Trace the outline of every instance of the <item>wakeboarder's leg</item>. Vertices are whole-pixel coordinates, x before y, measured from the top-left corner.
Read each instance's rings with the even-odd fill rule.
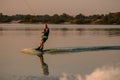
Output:
[[[40,45],[39,47],[34,50],[39,50],[40,49]]]
[[[41,41],[40,45],[40,49],[43,53],[44,41]]]
[[[41,39],[39,47],[34,50],[43,50],[43,45],[44,43]]]

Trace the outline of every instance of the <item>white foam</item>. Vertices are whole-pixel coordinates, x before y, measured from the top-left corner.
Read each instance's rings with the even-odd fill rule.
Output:
[[[99,68],[94,71],[94,72],[89,75],[86,76],[86,80],[120,80],[120,67],[115,68],[113,67],[102,67],[104,68]]]
[[[32,55],[36,55],[40,54],[40,51],[35,50],[30,48],[25,49],[21,50],[22,53]]]
[[[87,75],[84,76],[84,77],[80,75],[68,75],[64,73],[63,74],[59,79],[60,80],[120,80],[120,67],[101,67],[103,68],[98,68],[94,70],[91,74]]]

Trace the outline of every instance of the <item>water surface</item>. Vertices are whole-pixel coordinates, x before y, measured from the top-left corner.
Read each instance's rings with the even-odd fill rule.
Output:
[[[0,79],[3,80],[32,80],[30,79],[39,80],[74,80],[76,79],[81,80],[86,79],[84,80],[89,80],[93,79],[95,74],[99,76],[98,77],[107,79],[106,76],[109,75],[110,80],[115,80],[114,77],[119,75],[120,71],[120,50],[109,50],[91,51],[77,52],[73,52],[69,54],[59,54],[55,55],[47,54],[44,55],[45,62],[48,64],[49,68],[50,75],[48,77],[44,76],[42,70],[41,65],[37,56],[32,56],[23,54],[19,51],[25,48],[36,48],[38,45],[41,38],[40,33],[42,32],[43,28],[44,25],[38,24],[0,24]],[[58,48],[68,48],[73,47],[71,48],[79,47],[83,47],[104,46],[120,46],[120,26],[118,25],[55,25],[49,24],[51,25],[48,25],[50,29],[50,35],[48,40],[45,44],[45,49]],[[101,72],[107,73],[106,74],[101,74]],[[120,77],[116,77],[116,80],[120,78]]]

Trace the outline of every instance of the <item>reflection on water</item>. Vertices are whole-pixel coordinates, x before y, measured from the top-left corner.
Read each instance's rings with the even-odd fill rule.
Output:
[[[40,58],[40,62],[42,66],[43,72],[44,75],[48,76],[49,75],[49,71],[48,64],[46,64],[46,62],[44,60],[44,54],[43,56],[44,52],[41,53],[43,54],[39,54],[38,57]]]
[[[93,28],[95,29],[91,29],[89,30],[93,32],[93,36],[94,34],[99,35],[100,34],[112,36],[112,35],[115,36],[120,36],[120,28],[109,28],[101,29]]]
[[[71,34],[75,34],[74,33],[77,35],[87,35],[85,34],[89,35],[87,34],[92,35],[100,35],[115,36],[120,36],[120,28],[50,28],[52,33],[52,30],[55,34],[59,32],[62,32],[61,35],[64,36]],[[27,27],[26,27],[22,28],[24,27],[20,28],[21,27],[17,28],[14,27],[12,28],[6,27],[8,28],[4,27],[6,28],[3,27],[0,27],[0,35],[4,35],[3,31],[25,31],[23,32],[27,35],[33,35],[33,32],[36,31],[42,31],[42,28]]]
[[[88,28],[90,27],[86,28],[82,27],[83,28],[78,27],[74,27],[74,26],[69,28],[69,26],[67,27],[59,27],[55,26],[57,27],[53,27],[51,28],[50,26],[51,31],[58,32],[63,32],[61,34],[64,36],[75,33],[77,35],[87,35],[85,34],[89,35],[87,34],[94,35],[101,35],[116,36],[120,36],[120,28],[116,27],[118,28],[111,27],[113,28],[107,28],[103,27],[105,28],[99,28],[101,27],[97,28],[93,27],[95,28]],[[0,26],[0,35],[3,35],[4,34],[3,31],[24,31],[26,35],[33,35],[33,31],[42,31],[42,27],[25,27],[27,26],[23,27],[6,27]]]
[[[0,35],[3,35],[3,29],[4,28],[0,27]]]

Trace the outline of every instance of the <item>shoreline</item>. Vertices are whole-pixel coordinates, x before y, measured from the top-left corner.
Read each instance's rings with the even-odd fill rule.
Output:
[[[89,24],[75,24],[71,23],[65,24],[67,23],[58,23],[60,24],[52,23],[48,23],[47,24],[54,25],[120,25],[120,24],[91,24],[93,23]],[[47,23],[40,23],[41,22],[37,23],[25,23],[13,22],[10,22],[6,23],[0,23],[1,24],[45,24]]]

